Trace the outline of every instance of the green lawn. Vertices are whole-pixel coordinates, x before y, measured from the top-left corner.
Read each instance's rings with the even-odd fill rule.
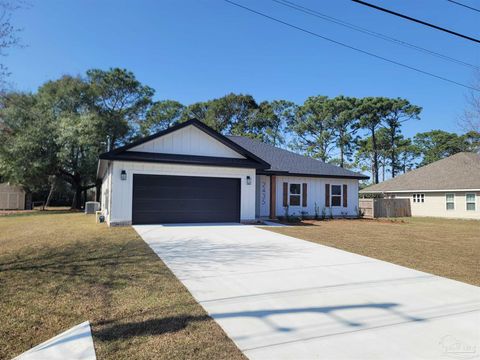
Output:
[[[214,321],[208,317],[201,307],[162,262],[130,227],[110,228],[103,224],[95,224],[93,217],[78,213],[54,214],[17,216],[0,216],[0,358],[7,359],[17,355],[71,327],[86,320],[91,321],[96,353],[99,359],[243,359],[242,354]]]

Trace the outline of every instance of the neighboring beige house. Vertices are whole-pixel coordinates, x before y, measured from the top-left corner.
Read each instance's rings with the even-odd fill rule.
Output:
[[[382,194],[386,197],[393,198],[410,198],[412,216],[424,216],[471,219],[480,219],[480,154],[462,152],[414,170],[384,182],[366,188],[360,191],[360,194]]]
[[[25,210],[25,198],[26,194],[24,190],[21,186],[11,185],[8,183],[0,183],[0,210]]]

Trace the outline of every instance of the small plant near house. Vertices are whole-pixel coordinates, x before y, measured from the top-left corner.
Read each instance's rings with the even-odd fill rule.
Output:
[[[289,214],[286,220],[290,223],[297,223],[301,221],[301,215],[299,216],[294,212],[290,214]]]
[[[303,220],[307,219],[308,213],[307,211],[301,211],[300,215],[301,214],[300,218],[301,216],[301,220]]]
[[[333,210],[330,206],[329,209],[329,218],[331,219],[335,218],[333,216]]]
[[[315,201],[314,206],[314,213],[315,211],[314,219],[317,220],[319,219],[320,213],[319,215],[320,211],[318,204]]]
[[[358,218],[363,218],[364,214],[361,208],[355,207]]]
[[[285,206],[284,207],[284,216],[285,220],[287,220],[288,222],[289,214],[289,206],[287,205]]]
[[[348,212],[347,211],[343,211],[342,210],[341,215],[344,219],[347,218],[348,214]]]
[[[321,216],[321,220],[325,220],[326,218],[326,208],[324,207],[323,206]]]

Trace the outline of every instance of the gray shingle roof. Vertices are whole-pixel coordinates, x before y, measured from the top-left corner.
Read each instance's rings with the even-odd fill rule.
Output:
[[[360,191],[361,193],[378,192],[389,192],[415,190],[444,190],[467,189],[480,189],[480,154],[462,152],[411,171],[407,173],[389,180],[366,188]]]
[[[358,173],[333,165],[325,163],[322,161],[297,154],[287,150],[281,149],[254,139],[240,136],[227,136],[229,139],[265,161],[271,165],[270,169],[265,171],[265,173],[272,172],[301,175],[310,176],[342,177],[353,178],[368,179],[368,176]]]

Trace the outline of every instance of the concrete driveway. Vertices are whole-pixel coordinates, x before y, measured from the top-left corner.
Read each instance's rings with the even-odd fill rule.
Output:
[[[480,358],[480,288],[385,262],[271,232],[251,226],[231,225],[180,226],[135,226],[136,230],[190,291],[195,298],[218,323],[249,359],[464,359]]]

